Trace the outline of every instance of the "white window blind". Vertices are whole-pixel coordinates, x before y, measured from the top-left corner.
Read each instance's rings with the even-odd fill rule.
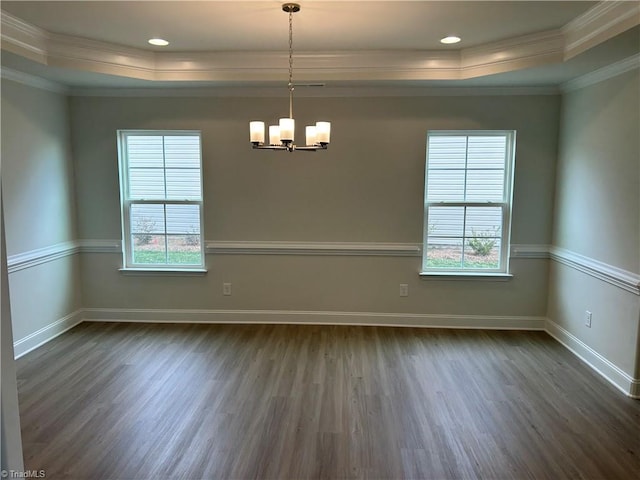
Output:
[[[423,258],[423,271],[449,271],[507,272],[512,178],[515,132],[510,131],[460,132],[433,131],[428,133],[425,190],[425,228]]]
[[[119,131],[119,140],[123,233],[125,249],[125,267],[165,267],[190,269],[203,267],[204,261],[202,235],[202,182],[200,133],[191,131]]]

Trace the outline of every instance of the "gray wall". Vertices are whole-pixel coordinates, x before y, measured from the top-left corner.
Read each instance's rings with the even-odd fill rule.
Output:
[[[205,204],[205,237],[207,241],[254,241],[396,243],[421,244],[425,138],[428,129],[517,129],[512,243],[539,246],[550,244],[629,272],[640,272],[640,255],[638,111],[638,71],[634,71],[562,96],[502,96],[297,98],[295,108],[299,127],[317,118],[333,121],[332,144],[327,152],[308,153],[252,152],[246,139],[249,119],[275,120],[286,106],[286,98],[194,97],[70,97],[3,80],[2,141],[8,257],[76,239],[116,241],[121,238],[116,141],[116,129],[193,129],[202,130]],[[86,253],[68,256],[10,273],[14,339],[19,341],[84,307],[86,316],[126,318],[138,309],[201,312],[285,311],[457,315],[482,318],[499,317],[547,317],[629,375],[637,379],[640,307],[637,296],[559,263],[540,258],[513,258],[510,281],[419,279],[420,258],[382,256],[247,255],[207,255],[208,275],[198,277],[130,276],[120,273],[120,253]],[[584,310],[593,311],[593,328],[584,328]],[[398,297],[398,284],[409,283],[409,298]],[[233,283],[233,296],[222,296],[222,282]]]
[[[640,274],[640,187],[639,104],[640,79],[637,69],[599,83],[563,95],[557,180],[553,244],[589,258],[636,274]],[[603,281],[559,263],[551,267],[549,301],[549,318],[635,379],[640,376],[640,359],[638,355],[638,342],[640,310],[640,297]],[[592,328],[584,326],[585,310],[593,311]]]
[[[640,201],[639,177],[640,171],[640,147],[638,130],[640,111],[638,69],[576,91],[568,92],[563,96],[559,163],[557,170],[558,183],[556,191],[556,203],[553,241],[556,246],[570,249],[580,254],[632,272],[640,272],[640,216],[638,212]]]
[[[16,372],[14,358],[13,339],[8,281],[5,234],[2,195],[0,191],[0,285],[1,289],[0,346],[1,378],[1,385],[0,389],[1,399],[0,416],[1,422],[0,452],[1,462],[0,469],[5,470],[24,471],[20,424]]]
[[[68,98],[64,95],[31,87],[6,80],[2,80],[2,173],[7,253],[9,257],[77,240],[74,183],[70,147]],[[19,341],[78,310],[81,306],[78,255],[71,255],[9,273],[9,278],[14,340]]]
[[[206,240],[421,243],[422,231],[425,142],[428,129],[517,129],[517,150],[512,243],[547,245],[551,239],[551,222],[560,98],[556,96],[466,96],[452,97],[300,98],[294,104],[299,136],[303,125],[319,118],[332,121],[332,143],[328,152],[294,153],[251,151],[248,141],[248,120],[278,118],[286,107],[286,98],[158,97],[153,98],[71,97],[72,133],[78,203],[79,238],[94,240],[120,239],[116,129],[197,129],[202,131]],[[547,260],[512,260],[515,279],[505,282],[419,280],[420,258],[207,255],[209,272],[204,278],[126,277],[116,270],[122,264],[119,254],[83,254],[82,272],[85,308],[271,309],[317,311],[444,313],[466,315],[545,316],[548,269]],[[410,284],[410,297],[398,298],[398,283]],[[232,297],[221,296],[223,280],[234,284]]]
[[[2,135],[3,185],[5,200],[5,218],[7,230],[7,252],[9,256],[75,239],[75,209],[69,128],[68,101],[66,96],[9,81],[2,80]]]

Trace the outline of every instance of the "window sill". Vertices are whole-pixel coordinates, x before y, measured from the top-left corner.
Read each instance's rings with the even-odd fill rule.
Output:
[[[472,272],[420,272],[419,276],[423,279],[454,280],[470,280],[493,281],[508,281],[513,278],[513,274],[507,273],[494,273]]]
[[[130,268],[132,267],[124,268],[125,267],[119,269],[120,272],[125,275],[140,276],[204,276],[207,272],[207,268],[180,269],[162,268]]]

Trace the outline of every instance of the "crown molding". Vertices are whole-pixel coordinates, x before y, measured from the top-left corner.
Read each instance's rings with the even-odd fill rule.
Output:
[[[48,52],[49,36],[48,32],[30,24],[2,10],[1,15],[0,36],[3,49],[37,62],[42,63],[46,63]]]
[[[32,87],[60,94],[70,94],[70,89],[65,86],[44,78],[22,72],[9,68],[3,67],[0,71],[0,77],[4,80],[8,80]]]
[[[576,78],[561,85],[561,92],[567,92],[576,90],[596,84],[630,71],[640,68],[640,54],[637,54],[597,70]]]
[[[296,53],[296,80],[300,82],[315,81],[350,80],[435,80],[460,78],[460,59],[457,52],[418,51],[346,51],[300,52]],[[288,52],[246,52],[170,53],[156,53],[155,80],[162,81],[216,81],[229,82],[238,81],[247,82],[268,81],[279,82],[288,67]]]
[[[58,34],[51,34],[47,52],[47,65],[82,70],[98,73],[115,75],[144,80],[155,80],[156,75],[155,54],[151,52],[98,41]]]
[[[302,52],[296,54],[296,81],[383,81],[452,80],[467,79],[541,65],[562,60],[562,38],[558,29],[459,51],[444,51],[422,50],[400,51],[395,50]],[[43,34],[34,44],[43,45],[31,59],[46,65],[152,81],[198,82],[203,81],[252,83],[250,82],[280,81],[288,63],[288,52],[194,52],[186,53],[164,52],[150,52],[82,38],[56,34]],[[3,32],[3,48],[21,54],[28,49],[20,39]]]
[[[452,97],[475,96],[523,96],[556,95],[561,93],[559,88],[552,86],[520,87],[415,87],[357,86],[359,87],[329,87],[302,89],[296,89],[296,98],[325,98],[410,97]],[[152,88],[73,88],[68,91],[69,96],[86,97],[188,97],[253,98],[288,98],[288,90],[282,86],[274,87],[183,87]]]
[[[548,64],[561,62],[564,54],[564,38],[561,30],[550,30],[496,42],[478,47],[463,49],[461,53],[461,60],[462,78],[469,78],[506,72]]]
[[[418,50],[305,52],[296,52],[297,81],[396,81],[455,80],[468,79],[562,62],[640,23],[640,2],[612,1],[600,3],[562,28],[531,34],[455,51]],[[288,52],[174,52],[155,52],[72,36],[50,33],[2,11],[1,24],[3,49],[47,65],[149,81],[178,82],[209,82],[250,84],[254,82],[279,82],[288,65]]]
[[[564,26],[562,30],[565,40],[565,60],[569,59],[619,34],[635,26],[640,24],[640,2],[634,1],[623,1],[602,1],[586,12]]]

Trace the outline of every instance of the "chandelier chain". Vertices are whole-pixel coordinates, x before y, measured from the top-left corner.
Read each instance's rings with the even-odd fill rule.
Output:
[[[292,105],[292,96],[294,88],[293,83],[293,18],[293,9],[290,9],[288,13],[289,13],[289,80],[288,85],[290,101],[289,104],[289,118],[293,118]]]

